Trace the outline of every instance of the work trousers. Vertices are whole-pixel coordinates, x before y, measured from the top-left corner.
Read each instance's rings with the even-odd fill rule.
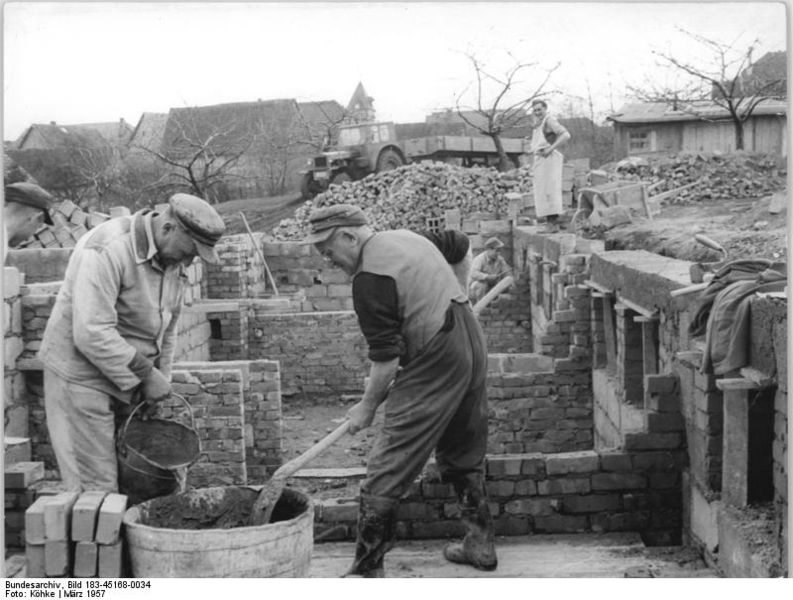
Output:
[[[118,490],[115,439],[116,424],[129,410],[128,406],[106,393],[64,379],[45,366],[44,373],[44,389],[47,426],[63,483],[70,490],[101,490],[113,492]]]
[[[383,498],[399,499],[418,476],[434,449],[437,465],[444,481],[451,481],[464,475],[483,471],[487,442],[488,411],[486,389],[487,355],[485,340],[481,328],[468,303],[452,303],[447,313],[446,325],[433,337],[421,354],[402,368],[385,402],[383,426],[375,440],[367,465],[367,474],[360,493]]]

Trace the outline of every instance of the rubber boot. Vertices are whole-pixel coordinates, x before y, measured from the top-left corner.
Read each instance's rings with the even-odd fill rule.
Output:
[[[368,578],[385,577],[383,562],[385,554],[394,546],[396,523],[396,511],[399,501],[391,498],[366,495],[362,494],[360,498],[355,558],[352,565],[344,577],[351,577],[358,576]]]
[[[494,571],[497,567],[497,558],[495,548],[495,538],[493,522],[488,506],[482,474],[470,474],[452,482],[457,495],[461,514],[461,519],[468,530],[462,542],[447,545],[444,549],[444,557],[451,562],[470,565],[477,569],[485,571]]]

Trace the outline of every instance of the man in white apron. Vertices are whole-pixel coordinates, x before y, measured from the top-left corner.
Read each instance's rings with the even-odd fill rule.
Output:
[[[548,113],[547,102],[537,99],[532,102],[532,112],[536,123],[531,142],[531,149],[534,154],[533,173],[533,192],[537,217],[546,219],[545,233],[553,233],[559,230],[558,221],[558,215],[563,212],[562,185],[563,155],[556,149],[570,140],[570,133],[552,116]]]

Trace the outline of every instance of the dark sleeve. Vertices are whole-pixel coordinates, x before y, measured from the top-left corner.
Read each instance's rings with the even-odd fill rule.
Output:
[[[401,333],[401,322],[399,316],[398,298],[395,281],[391,277],[363,272],[355,276],[352,284],[353,302],[360,326],[369,347],[369,359],[375,362],[384,362],[402,356],[405,350],[405,343]]]
[[[435,232],[423,231],[419,233],[431,241],[432,241],[441,252],[446,260],[450,264],[455,264],[461,261],[465,256],[468,251],[470,244],[470,240],[464,233],[454,230],[447,230],[440,232]]]

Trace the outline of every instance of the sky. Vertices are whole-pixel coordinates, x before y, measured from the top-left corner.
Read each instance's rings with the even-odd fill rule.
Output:
[[[312,101],[333,99],[346,106],[359,80],[373,99],[379,121],[420,122],[432,111],[453,107],[462,93],[461,105],[470,106],[474,71],[468,56],[476,56],[493,75],[502,76],[517,63],[534,63],[515,88],[517,94],[535,88],[549,69],[558,64],[547,85],[552,109],[591,98],[595,114],[600,118],[626,101],[626,86],[671,77],[658,66],[653,51],[669,52],[694,62],[703,60],[701,47],[677,29],[682,27],[701,36],[746,47],[755,39],[761,40],[757,56],[787,47],[787,6],[782,2],[726,2],[722,3],[538,2],[403,2],[245,3],[5,2],[3,16],[3,139],[14,140],[32,123],[74,124],[125,120],[134,125],[144,111],[166,113],[170,108],[283,98]]]

